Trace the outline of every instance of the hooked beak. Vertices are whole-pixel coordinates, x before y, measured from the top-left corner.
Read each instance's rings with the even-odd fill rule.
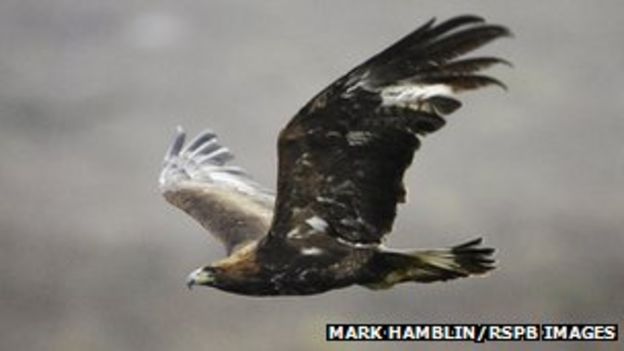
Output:
[[[214,281],[214,276],[212,272],[208,271],[203,268],[199,268],[188,275],[186,280],[186,284],[189,289],[192,289],[194,285],[208,285]]]

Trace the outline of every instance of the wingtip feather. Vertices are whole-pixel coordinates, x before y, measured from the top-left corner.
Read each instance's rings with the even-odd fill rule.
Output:
[[[205,129],[205,130],[198,134],[195,138],[191,140],[185,148],[183,152],[192,152],[194,151],[208,141],[216,137],[216,133],[209,129]]]
[[[182,127],[179,124],[176,128],[173,139],[170,145],[165,154],[164,162],[166,162],[171,160],[179,155],[181,151],[185,141],[186,135]]]

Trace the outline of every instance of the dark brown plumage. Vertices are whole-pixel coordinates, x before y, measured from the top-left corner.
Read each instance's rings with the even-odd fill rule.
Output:
[[[184,149],[184,134],[180,131],[167,155],[161,178],[161,186],[167,200],[189,213],[224,242],[230,256],[211,265],[198,269],[189,276],[189,285],[207,285],[231,292],[248,295],[307,295],[357,284],[373,289],[386,288],[402,282],[434,282],[484,273],[493,268],[492,249],[480,247],[480,239],[447,249],[400,252],[387,249],[380,245],[384,236],[392,230],[397,204],[405,201],[406,193],[403,176],[420,144],[420,136],[439,130],[445,123],[444,116],[457,110],[461,105],[454,93],[490,85],[506,86],[494,78],[478,74],[481,70],[506,61],[493,57],[460,58],[465,54],[493,40],[510,34],[506,27],[488,24],[477,16],[459,16],[438,24],[432,20],[346,74],[322,91],[303,107],[280,133],[278,144],[279,161],[277,196],[257,184],[241,169],[226,165],[231,156],[228,150],[219,145],[211,132],[203,133]]]

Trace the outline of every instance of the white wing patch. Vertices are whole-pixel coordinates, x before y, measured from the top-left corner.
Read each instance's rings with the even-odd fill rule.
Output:
[[[415,107],[419,108],[425,101],[427,99],[433,96],[446,96],[450,97],[454,96],[452,88],[448,85],[442,84],[402,84],[385,87],[381,90],[382,104],[384,106],[392,106],[394,105]]]
[[[349,246],[354,248],[363,249],[377,248],[381,244],[375,243],[363,243],[353,242],[337,237],[336,240],[340,243],[344,245]]]
[[[287,238],[292,239],[302,238],[303,236],[299,227],[295,227],[295,228],[289,231],[286,235]]]
[[[321,248],[315,247],[305,247],[300,250],[300,251],[302,255],[307,255],[316,256],[321,255],[323,254],[323,250]]]
[[[374,134],[370,132],[362,131],[351,131],[346,134],[346,138],[349,145],[352,146],[358,146],[363,145],[367,143],[373,138]]]
[[[305,220],[306,223],[313,229],[319,232],[324,232],[327,228],[328,227],[328,223],[323,219],[317,216],[313,216]]]

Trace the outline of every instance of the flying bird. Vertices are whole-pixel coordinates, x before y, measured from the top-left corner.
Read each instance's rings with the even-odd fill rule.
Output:
[[[238,294],[258,296],[315,294],[354,285],[375,289],[385,289],[404,282],[426,283],[484,274],[494,268],[493,249],[481,246],[481,238],[448,248],[423,250],[394,250],[383,246],[383,239],[392,229],[398,203],[405,202],[406,194],[403,177],[424,135],[437,131],[445,124],[445,117],[459,108],[458,93],[491,85],[506,86],[498,80],[478,72],[493,65],[510,63],[497,57],[463,57],[468,53],[498,38],[511,35],[507,27],[487,23],[479,16],[463,15],[438,23],[433,19],[347,73],[316,95],[296,114],[279,134],[277,192],[258,184],[243,168],[232,165],[233,154],[220,144],[212,131],[205,131],[185,145],[185,132],[179,127],[165,158],[159,180],[160,188],[167,201],[186,212],[223,243],[228,257],[193,271],[187,278],[187,286],[203,285]]]

